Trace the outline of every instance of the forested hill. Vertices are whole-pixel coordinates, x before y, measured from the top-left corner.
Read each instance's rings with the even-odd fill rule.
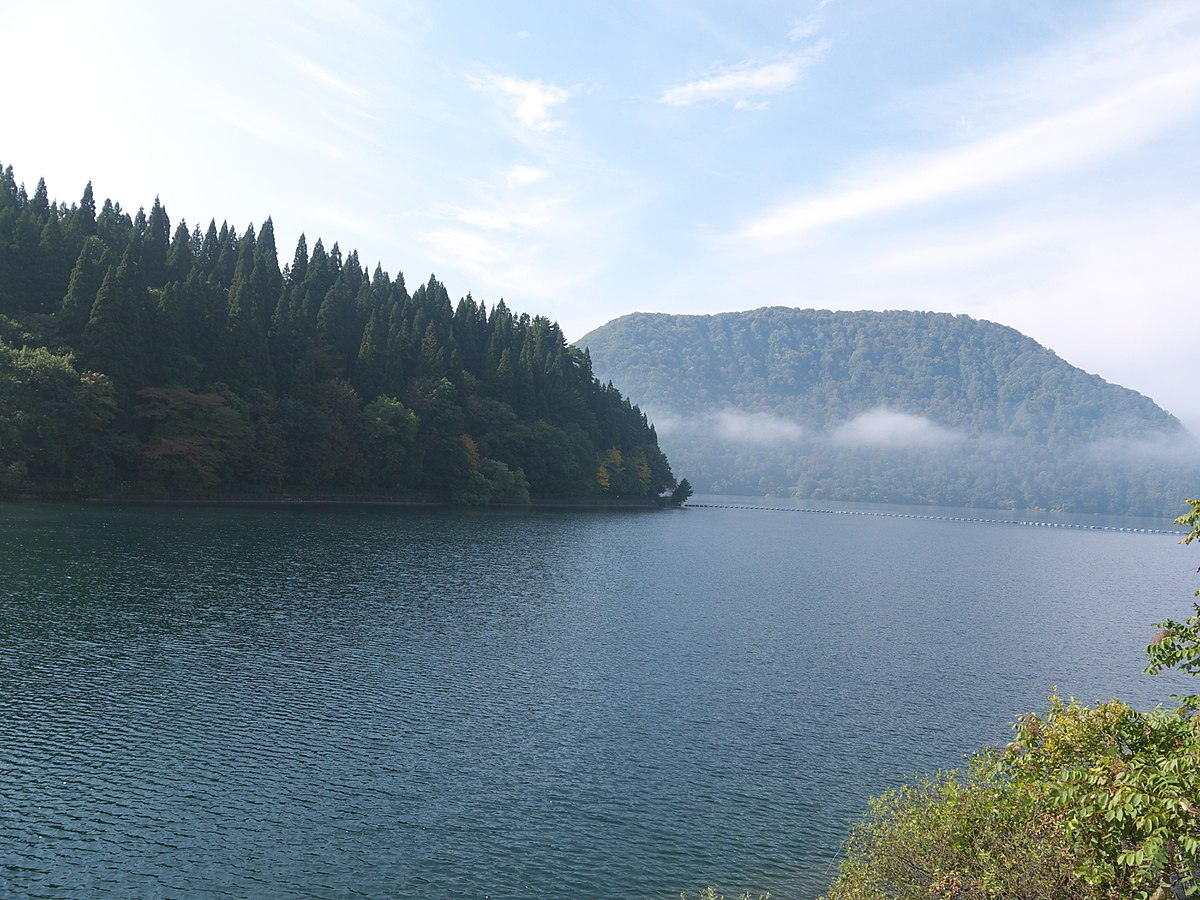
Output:
[[[301,238],[289,263],[280,267],[270,218],[256,228],[173,226],[160,202],[131,216],[109,200],[97,211],[90,183],[77,204],[52,203],[43,181],[30,196],[9,167],[0,171],[0,490],[147,493],[172,495],[385,494],[479,503],[551,498],[654,498],[675,482],[646,417],[616,390],[594,379],[588,355],[567,344],[558,326],[545,318],[513,313],[500,300],[490,310],[467,295],[456,303],[434,277],[410,293],[402,276],[364,268],[357,255]]]
[[[1200,488],[1196,448],[1177,420],[1146,397],[1078,369],[1012,328],[963,316],[906,311],[840,312],[808,309],[766,308],[711,316],[630,314],[584,336],[597,376],[611,381],[649,412],[659,429],[664,447],[699,492],[790,494],[806,498],[1175,515],[1182,498]]]

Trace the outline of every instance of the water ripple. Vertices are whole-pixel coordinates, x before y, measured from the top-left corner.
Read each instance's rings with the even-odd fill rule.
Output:
[[[1116,694],[1147,702],[1171,693],[1171,682],[1137,680],[1148,623],[1179,612],[1194,562],[1169,539],[1097,531],[995,528],[939,518],[775,517],[734,509],[675,514],[104,509],[0,506],[0,894],[39,897],[150,896],[673,897],[708,883],[810,898],[825,884],[848,820],[873,793],[913,771],[951,764],[977,745],[1003,739],[1009,716],[1037,704],[1052,684],[1087,699]]]

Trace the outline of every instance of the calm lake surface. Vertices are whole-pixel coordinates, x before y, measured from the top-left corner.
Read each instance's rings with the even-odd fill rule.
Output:
[[[1052,687],[1090,701],[1115,695],[1148,708],[1184,683],[1139,675],[1154,621],[1188,614],[1200,552],[1169,535],[868,515],[700,508],[658,513],[337,509],[264,510],[0,506],[0,894],[28,896],[384,896],[434,898],[673,898],[711,883],[728,892],[770,890],[774,900],[814,897],[827,885],[849,823],[872,795],[916,772],[954,765],[978,746],[1006,741],[1012,716],[1041,706]]]

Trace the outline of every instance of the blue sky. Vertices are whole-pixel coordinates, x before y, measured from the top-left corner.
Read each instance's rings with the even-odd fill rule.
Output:
[[[1190,346],[1200,327],[1200,8],[1196,1],[814,0],[736,4],[677,2],[259,2],[0,2],[8,40],[0,61],[5,111],[0,129],[0,160],[31,188],[42,175],[58,200],[76,201],[86,182],[132,211],[160,196],[173,221],[227,220],[240,230],[271,215],[285,261],[301,230],[418,284],[434,272],[451,292],[556,319],[571,340],[627,311],[708,313],[773,305],[843,309],[920,309],[964,313],[1014,326],[1086,370],[1150,395],[1200,433],[1200,393],[1191,382]]]

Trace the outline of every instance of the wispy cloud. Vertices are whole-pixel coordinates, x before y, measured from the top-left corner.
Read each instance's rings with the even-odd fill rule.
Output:
[[[551,174],[548,170],[527,164],[517,164],[508,169],[505,175],[506,184],[510,187],[523,187],[531,185],[546,179]]]
[[[752,240],[798,237],[829,225],[896,211],[1087,163],[1133,147],[1169,128],[1177,119],[1179,111],[1200,101],[1200,63],[1155,77],[1103,97],[1079,109],[1043,119],[968,144],[858,175],[845,186],[781,207],[747,224],[741,235]]]
[[[824,17],[821,12],[834,0],[820,0],[815,9],[808,16],[796,23],[789,32],[788,36],[790,40],[795,41],[805,40],[813,37],[820,33],[824,25]]]
[[[734,65],[717,68],[705,77],[673,86],[664,91],[660,99],[661,103],[678,106],[690,106],[713,102],[730,102],[740,109],[762,109],[765,105],[764,98],[786,90],[798,82],[803,72],[821,57],[827,48],[827,42],[820,42],[804,53],[791,54],[775,61],[748,60]]]
[[[566,102],[572,94],[572,90],[541,81],[494,74],[488,74],[480,77],[470,76],[469,81],[473,87],[501,97],[521,124],[527,129],[538,132],[549,132],[559,129],[563,123],[552,115],[552,109]]]
[[[298,72],[321,85],[335,90],[352,100],[360,100],[364,99],[364,93],[352,83],[317,63],[307,56],[293,49],[286,49],[282,51],[282,58]]]
[[[209,108],[230,127],[246,134],[265,144],[284,150],[291,150],[301,145],[311,152],[342,165],[350,163],[354,155],[354,146],[339,129],[329,128],[315,119],[303,121],[272,108],[268,103],[252,102],[226,93],[213,92],[209,94],[201,93],[199,102]]]
[[[447,206],[435,209],[426,227],[417,229],[417,236],[438,271],[448,268],[465,274],[465,284],[478,299],[507,297],[529,311],[550,312],[559,319],[574,297],[584,297],[611,253],[604,236],[613,233],[614,212],[610,213],[555,181],[509,188],[491,181],[474,183],[475,202],[459,206]]]
[[[326,34],[333,31],[358,35],[369,34],[376,38],[392,39],[407,31],[411,31],[419,9],[418,4],[393,4],[388,6],[386,13],[382,15],[371,8],[371,4],[363,3],[352,0],[299,0],[288,5],[286,12],[287,21],[293,22],[299,12],[317,21]],[[404,29],[398,28],[398,19],[403,21]]]
[[[1200,113],[1200,35],[1186,36],[1160,55],[1147,54],[1145,46],[1129,66],[1128,30],[1119,42],[1108,34],[1095,39],[1087,48],[1073,48],[1072,55],[1112,57],[1119,77],[1104,66],[1093,66],[1095,73],[1086,91],[1079,86],[1079,68],[1064,70],[1052,62],[1027,67],[1007,91],[1021,98],[1007,104],[993,102],[997,120],[1012,120],[1011,106],[1040,112],[989,130],[984,122],[981,137],[916,155],[848,170],[835,186],[768,211],[742,227],[739,237],[779,251],[825,227],[973,194],[982,190],[1094,164],[1162,136]],[[994,97],[999,91],[993,84],[977,91]],[[958,101],[969,108],[972,98],[964,95]]]
[[[526,231],[537,228],[546,222],[546,216],[533,211],[518,208],[508,210],[500,209],[472,208],[458,211],[456,215],[457,220],[465,224],[492,231],[503,231],[507,232]]]
[[[819,36],[825,22],[822,12],[833,0],[821,0],[812,12],[792,27],[787,36],[791,42],[813,41],[804,51],[783,54],[770,58],[759,56],[730,65],[716,65],[702,77],[668,87],[659,98],[660,103],[684,107],[712,103],[731,103],[737,110],[761,110],[767,107],[769,97],[787,90],[797,84],[804,72],[827,53],[832,43],[827,39],[812,40]]]

